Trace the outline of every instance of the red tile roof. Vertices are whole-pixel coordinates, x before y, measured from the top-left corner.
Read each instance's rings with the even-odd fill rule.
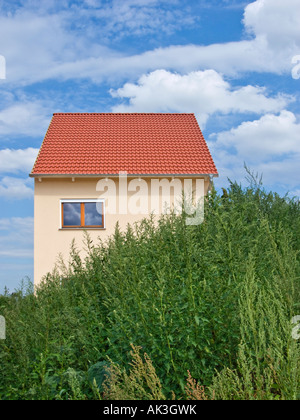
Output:
[[[30,176],[45,175],[117,175],[121,171],[125,171],[130,175],[149,175],[210,174],[217,175],[217,170],[196,119],[193,114],[143,114],[67,113],[54,114]]]

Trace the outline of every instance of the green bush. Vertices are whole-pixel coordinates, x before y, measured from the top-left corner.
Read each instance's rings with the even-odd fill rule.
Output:
[[[131,344],[139,346],[151,359],[162,386],[161,394],[171,399],[173,391],[179,397],[186,397],[186,381],[194,378],[201,387],[205,387],[207,395],[219,399],[299,399],[299,344],[292,337],[291,317],[300,314],[299,295],[300,205],[298,201],[266,192],[254,182],[245,190],[233,182],[221,197],[213,190],[205,203],[205,222],[199,226],[186,226],[185,216],[170,215],[161,217],[157,224],[152,217],[121,232],[117,226],[114,236],[106,243],[93,244],[87,235],[85,244],[89,256],[82,262],[73,242],[71,250],[71,265],[64,268],[63,280],[55,270],[33,294],[32,289],[19,291],[12,296],[7,295],[0,298],[0,308],[7,321],[7,340],[0,343],[0,399],[89,399],[101,397],[103,378],[101,367],[113,362],[120,370],[129,368]],[[97,380],[92,384],[89,378],[92,374]]]

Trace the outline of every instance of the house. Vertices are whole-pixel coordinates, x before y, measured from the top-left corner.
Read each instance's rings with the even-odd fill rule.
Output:
[[[195,191],[204,196],[210,188],[212,177],[218,176],[217,170],[194,114],[156,114],[56,113],[53,117],[30,175],[35,180],[34,211],[34,277],[36,286],[45,274],[52,271],[59,254],[68,257],[71,243],[74,238],[78,246],[82,243],[84,229],[88,231],[93,240],[104,239],[113,233],[118,220],[121,229],[147,216],[151,213],[159,214],[169,207],[174,206],[176,197],[189,187],[195,196]]]

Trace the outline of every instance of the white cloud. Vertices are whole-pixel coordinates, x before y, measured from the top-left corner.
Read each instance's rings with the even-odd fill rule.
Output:
[[[217,138],[217,143],[218,147],[224,147],[229,148],[233,147],[238,155],[245,158],[250,162],[255,162],[280,156],[287,154],[298,154],[300,158],[300,139],[299,135],[300,129],[300,125],[297,121],[295,115],[291,112],[283,110],[279,115],[269,114],[265,115],[258,120],[249,122],[242,123],[238,128],[234,128],[227,132],[218,133]]]
[[[166,1],[162,4],[159,0],[147,1],[123,1],[115,0],[111,2],[98,2],[98,7],[86,8],[83,3],[73,3],[71,7],[67,2],[63,2],[61,6],[54,7],[52,3],[47,6],[43,3],[34,1],[24,2],[23,7],[15,8],[10,12],[0,16],[0,50],[7,62],[7,83],[22,83],[26,85],[53,78],[64,80],[70,78],[79,79],[89,77],[100,80],[104,77],[108,77],[111,66],[110,61],[120,77],[120,69],[118,60],[123,58],[125,53],[120,53],[106,46],[116,37],[144,35],[156,32],[159,27],[159,33],[176,31],[186,24],[190,26],[196,17],[181,8],[178,2],[176,7],[168,8],[170,4],[174,6],[174,0]],[[132,66],[136,61],[133,57]]]
[[[38,72],[38,80],[53,78],[62,80],[90,78],[94,83],[99,83],[105,80],[123,80],[127,78],[134,78],[138,75],[158,69],[173,70],[184,73],[193,71],[197,69],[213,69],[224,74],[235,76],[241,72],[266,72],[281,73],[285,71],[291,71],[291,56],[283,57],[280,61],[267,47],[266,41],[262,39],[250,41],[243,41],[220,44],[214,44],[207,46],[188,45],[182,46],[171,46],[164,48],[160,48],[133,55],[127,55],[108,49],[102,54],[85,58],[78,55],[77,61],[69,61],[65,60],[60,63],[49,64],[46,72]]]
[[[25,172],[29,173],[32,168],[38,153],[38,149],[30,148],[25,149],[18,149],[20,150],[6,149],[0,150],[0,173],[12,173]]]
[[[15,217],[11,218],[0,218],[0,257],[30,258],[32,258],[33,254],[33,218],[31,217],[19,218],[21,217]]]
[[[244,23],[247,30],[258,38],[263,37],[267,40],[268,46],[275,51],[298,48],[300,47],[300,4],[299,0],[258,0],[252,3],[251,3],[245,8]]]
[[[129,104],[124,104],[113,107],[113,112],[191,112],[196,114],[202,128],[211,114],[219,112],[224,114],[234,113],[251,113],[260,114],[266,112],[277,112],[284,108],[291,99],[283,96],[269,97],[264,88],[249,86],[234,89],[224,79],[220,74],[213,70],[193,72],[185,75],[174,74],[164,70],[157,70],[147,75],[143,75],[136,84],[127,83],[121,88],[110,92],[114,98],[129,99]]]
[[[300,198],[300,189],[292,191],[289,193],[290,198],[295,198],[299,200]]]
[[[0,17],[0,26],[1,52],[6,57],[7,65],[7,81],[11,82],[15,81],[19,82],[25,79],[28,83],[48,78],[47,77],[49,66],[52,67],[55,61],[59,60],[65,48],[65,44],[70,37],[63,31],[61,19],[48,16],[43,17],[23,11],[15,14]]]
[[[74,77],[78,74],[86,75],[94,80],[99,81],[107,77],[133,77],[139,74],[159,68],[170,69],[182,72],[189,72],[196,69],[212,69],[225,74],[234,75],[240,72],[270,72],[278,74],[292,71],[291,58],[300,51],[299,29],[300,2],[296,0],[286,0],[283,7],[282,0],[258,0],[246,7],[244,17],[245,29],[251,34],[252,39],[226,43],[214,44],[203,46],[197,45],[171,46],[163,48],[159,48],[136,55],[114,55],[111,50],[105,57],[101,56],[79,60],[75,63],[64,63],[63,67],[58,67],[52,71],[66,77]]]
[[[244,176],[245,172],[243,168],[244,161],[255,171],[263,175],[265,184],[278,188],[280,185],[286,188],[298,188],[300,184],[299,161],[300,163],[300,141],[299,136],[300,128],[300,124],[294,114],[285,110],[278,115],[272,114],[265,115],[258,120],[243,123],[238,127],[226,132],[222,132],[211,136],[210,141],[208,143],[215,160],[217,167],[223,178],[227,177],[234,179],[241,180]]]
[[[237,10],[238,9],[243,9],[249,4],[249,0],[248,1],[244,0],[198,0],[199,4],[204,7],[208,9],[212,9],[218,7],[218,8],[229,9]]]
[[[4,292],[4,287],[8,286],[10,290],[19,287],[21,279],[25,278],[25,276],[33,277],[33,247],[34,237],[33,232],[34,221],[32,217],[13,217],[9,218],[0,218],[0,263],[1,267],[0,274],[0,294]]]
[[[141,55],[141,59],[148,71],[157,68],[174,69],[178,71],[189,71],[197,69],[207,69],[212,68],[222,73],[231,75],[241,72],[253,71],[260,72],[269,72],[279,74],[292,71],[291,58],[300,52],[300,0],[258,0],[246,6],[243,21],[247,32],[253,39],[227,43],[213,44],[205,46],[194,45],[180,46],[172,46],[147,52]],[[127,57],[127,60],[134,64],[135,57]],[[125,72],[127,67],[125,59],[120,58],[120,63],[125,64]]]
[[[105,46],[104,39],[108,46],[112,31],[122,36],[132,32],[136,34],[149,31],[172,30],[172,24],[180,25],[182,21],[193,22],[192,12],[180,12],[180,8],[173,9],[167,7],[173,2],[166,2],[166,8],[158,1],[130,1],[123,2],[99,3],[101,7],[85,8],[83,4],[67,8],[65,1],[63,10],[54,11],[49,7],[37,12],[25,7],[0,18],[0,50],[7,60],[7,83],[15,82],[28,84],[53,78],[62,80],[90,78],[97,82],[107,79],[123,80],[128,77],[136,78],[138,75],[161,68],[174,71],[189,72],[196,70],[212,69],[225,74],[234,75],[240,72],[272,72],[278,74],[292,71],[291,59],[300,52],[299,28],[300,24],[300,2],[296,0],[257,0],[246,7],[244,17],[244,25],[251,39],[244,39],[234,42],[206,45],[173,45],[136,54],[118,53],[111,42],[112,49]]]
[[[84,2],[94,9],[90,10],[81,10],[81,14],[86,17],[93,16],[94,19],[98,19],[103,31],[104,37],[120,38],[125,36],[142,35],[157,33],[157,28],[159,28],[161,33],[172,33],[188,25],[192,26],[198,18],[191,13],[185,1],[181,2],[170,0],[112,0],[109,2],[97,2],[89,0]]]
[[[0,137],[11,135],[18,135],[39,136],[43,135],[49,124],[50,118],[50,113],[40,101],[26,101],[12,103],[0,111]]]
[[[33,226],[33,218],[31,217],[24,218],[18,217],[14,217],[12,218],[0,218],[0,231],[4,231],[5,230],[10,231],[14,226],[18,231],[22,230],[22,232],[27,234],[32,232]]]
[[[21,279],[28,275],[29,277],[33,278],[33,230],[34,221],[32,217],[13,217],[9,218],[0,218],[0,263],[1,267],[0,274],[0,293],[4,292],[4,287],[8,286],[10,290],[19,287]]]
[[[109,49],[99,44],[98,40],[93,42],[88,35],[88,30],[82,32],[82,28],[72,28],[72,19],[76,17],[72,8],[57,13],[48,11],[41,12],[24,7],[12,13],[0,16],[0,49],[1,53],[6,59],[6,83],[16,83],[26,85],[53,78],[51,77],[60,78],[59,70],[61,65],[65,63],[72,63],[75,67],[78,60],[87,59],[94,56],[102,57],[107,55]],[[78,74],[76,78],[82,78]],[[87,76],[82,75],[83,78]]]
[[[11,177],[6,176],[0,180],[0,198],[11,200],[18,200],[29,199],[33,198],[34,193],[31,187],[32,183],[32,179],[27,179]]]
[[[272,189],[277,190],[282,187],[286,194],[292,187],[292,189],[300,187],[299,166],[300,157],[299,154],[296,156],[291,156],[278,160],[263,162],[257,164],[256,169],[259,173],[263,174],[263,178],[264,184],[272,186]]]

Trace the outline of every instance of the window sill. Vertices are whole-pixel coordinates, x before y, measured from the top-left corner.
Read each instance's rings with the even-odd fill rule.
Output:
[[[91,228],[87,227],[85,228],[60,228],[57,230],[62,231],[79,231],[96,230],[100,230],[98,231],[106,230],[106,228]]]

